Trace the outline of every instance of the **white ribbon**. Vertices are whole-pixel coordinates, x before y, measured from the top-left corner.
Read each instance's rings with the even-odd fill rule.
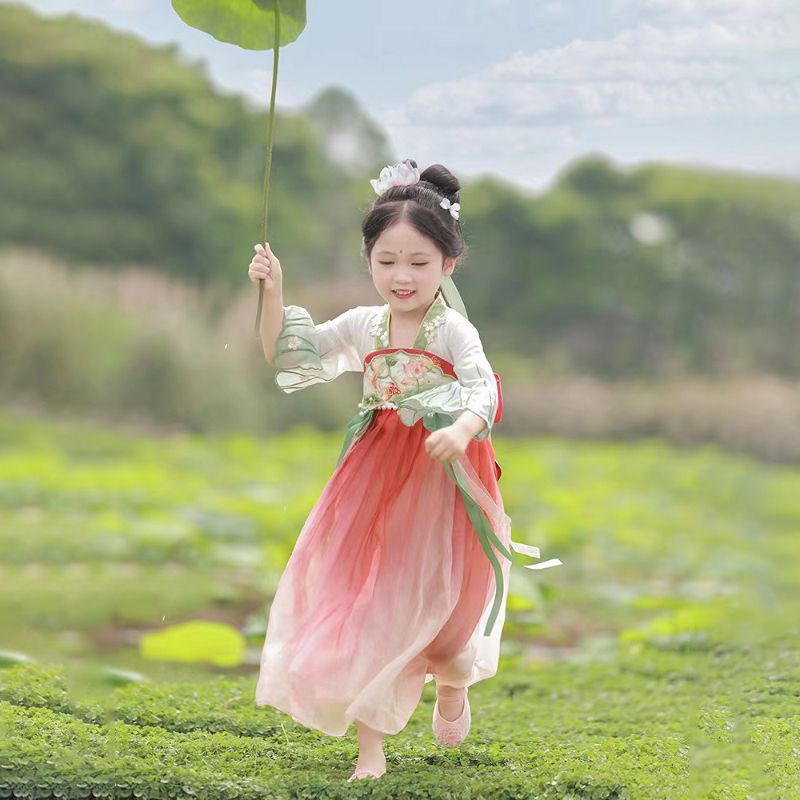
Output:
[[[517,552],[537,558],[540,558],[540,551],[538,547],[517,542],[510,540],[511,548]],[[554,558],[546,561],[535,564],[521,565],[529,569],[543,569],[564,564],[559,558]]]

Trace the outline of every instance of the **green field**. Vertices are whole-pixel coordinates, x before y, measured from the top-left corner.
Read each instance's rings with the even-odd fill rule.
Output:
[[[269,598],[307,514],[335,464],[342,438],[298,428],[276,439],[179,435],[152,438],[64,422],[39,422],[0,414],[0,797],[324,797],[355,796],[430,798],[800,798],[800,597],[800,469],[766,464],[711,448],[680,450],[655,440],[633,443],[495,439],[501,482],[515,540],[540,545],[543,558],[561,557],[563,566],[542,573],[513,569],[500,672],[472,689],[473,728],[467,742],[452,752],[439,747],[430,730],[434,685],[426,685],[422,704],[403,733],[386,739],[388,773],[378,782],[345,783],[358,752],[354,729],[340,739],[306,729],[273,708],[254,708],[253,693]]]

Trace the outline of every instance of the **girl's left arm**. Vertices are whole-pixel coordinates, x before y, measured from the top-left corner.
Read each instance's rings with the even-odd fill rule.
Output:
[[[453,417],[453,423],[433,432],[426,438],[425,447],[431,457],[439,461],[453,461],[464,455],[471,439],[481,440],[489,437],[499,401],[495,375],[484,353],[477,329],[465,318],[456,312],[452,312],[451,321],[447,327],[445,344],[450,355],[458,380],[441,388],[451,395],[443,405]]]
[[[458,416],[454,423],[459,429],[463,431],[468,438],[478,437],[485,438],[478,435],[489,428],[484,418],[467,408],[460,416]]]
[[[487,438],[490,434],[498,406],[498,395],[497,384],[494,372],[484,352],[479,333],[476,327],[464,317],[456,312],[452,312],[452,320],[446,331],[446,342],[458,380],[462,387],[461,395],[463,408],[462,412],[458,414],[454,423],[460,430],[479,440]]]
[[[452,422],[431,432],[426,439],[426,448],[431,457],[440,460],[451,460],[464,454],[471,439],[482,440],[489,437],[495,419],[499,401],[497,382],[493,371],[485,355],[477,328],[457,311],[450,309],[445,323],[437,332],[441,337],[442,355],[452,363],[456,374],[456,379],[401,399],[397,412],[404,424],[413,425],[421,418],[438,415],[452,418]]]

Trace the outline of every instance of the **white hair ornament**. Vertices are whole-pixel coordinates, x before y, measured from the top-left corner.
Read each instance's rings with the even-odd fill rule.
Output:
[[[393,186],[404,186],[416,184],[420,181],[420,171],[418,167],[413,167],[406,160],[393,165],[387,165],[381,170],[378,179],[370,179],[370,183],[376,194],[380,195]],[[452,217],[458,220],[460,215],[460,203],[452,203],[448,198],[444,197],[439,204],[442,209],[449,210]]]
[[[445,197],[442,200],[439,205],[446,210],[449,209],[450,213],[455,219],[459,219],[460,205],[459,203],[451,203],[449,199]]]

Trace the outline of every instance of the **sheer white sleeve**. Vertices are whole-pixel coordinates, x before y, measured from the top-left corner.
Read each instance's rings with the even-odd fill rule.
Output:
[[[484,352],[477,328],[463,316],[453,311],[454,324],[449,324],[445,332],[445,339],[461,389],[459,399],[461,408],[457,415],[468,409],[484,419],[486,427],[473,438],[484,439],[490,435],[498,407],[498,389],[494,372]]]
[[[314,384],[330,381],[346,371],[363,371],[363,364],[357,348],[357,309],[350,309],[336,317],[320,324],[315,324],[309,312],[301,306],[291,305],[283,308],[283,325],[278,337],[273,365],[276,369],[275,382],[282,391],[290,393]]]

